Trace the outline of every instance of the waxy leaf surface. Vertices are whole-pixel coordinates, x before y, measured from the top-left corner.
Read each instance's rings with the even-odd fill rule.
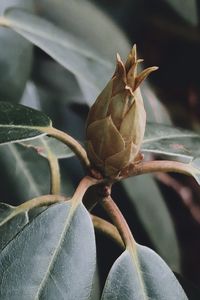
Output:
[[[32,149],[23,148],[21,145],[15,144],[0,145],[0,174],[2,186],[1,188],[1,192],[3,195],[2,201],[8,202],[14,205],[18,205],[18,204],[38,196],[46,194],[49,194],[50,188],[50,175],[48,163],[46,159],[42,157],[37,155]]]
[[[76,76],[85,100],[91,105],[113,74],[115,67],[114,56],[116,53],[116,48],[124,58],[131,47],[126,37],[118,27],[109,20],[106,15],[99,11],[93,4],[88,1],[78,2],[80,1],[69,1],[57,4],[54,0],[48,1],[37,1],[40,8],[39,12],[45,19],[38,17],[18,9],[9,10],[4,14],[6,26],[10,27],[35,45],[39,47],[59,63]],[[160,121],[161,115],[165,123],[169,123],[169,117],[166,111],[155,96],[146,83],[142,90],[147,114],[147,118],[151,121]],[[108,47],[104,47],[108,40],[110,41]],[[61,27],[57,27],[53,23],[61,25]],[[91,17],[87,18],[89,10]],[[47,18],[54,23],[44,20]],[[99,35],[96,33],[101,27]],[[100,47],[104,49],[99,51]],[[110,42],[114,40],[117,42]]]
[[[28,107],[16,104],[13,104],[5,102],[0,102],[0,144],[10,142],[16,142],[20,140],[24,140],[32,138],[42,134],[38,129],[38,127],[47,127],[51,126],[51,121],[45,114],[41,112]]]
[[[33,45],[29,42],[11,30],[0,27],[0,45],[1,43],[0,52],[0,98],[1,100],[6,99],[6,100],[14,103],[19,102],[25,87],[26,82],[30,75],[32,64],[32,53]],[[4,11],[11,6],[20,7],[20,8],[33,13],[33,0],[0,0],[0,15],[3,15]]]
[[[66,146],[66,145],[54,138],[47,136],[43,136],[45,137],[40,137],[26,141],[19,143],[23,146],[34,149],[38,154],[42,156],[47,158],[48,156],[48,151],[47,149],[49,148],[54,156],[59,159],[72,157],[74,154],[70,149],[70,148]]]
[[[140,263],[140,268],[137,268],[132,261],[130,254],[127,250],[118,258],[112,267],[107,279],[103,292],[102,300],[131,300],[178,300],[186,300],[188,299],[179,283],[173,273],[161,258],[154,252],[150,249],[146,247],[138,245],[137,250]],[[142,282],[139,278],[138,274],[142,276]]]
[[[6,300],[49,299],[47,300],[64,299],[89,299],[91,292],[96,265],[96,257],[95,242],[93,228],[90,217],[81,203],[72,214],[71,203],[67,203],[57,204],[50,207],[35,218],[15,237],[7,245],[0,254],[0,298]],[[21,274],[19,278],[18,274]]]
[[[16,208],[14,206],[8,205],[8,204],[0,203],[0,252],[6,245],[28,222],[29,220],[27,212],[15,215]],[[15,215],[15,218],[13,219],[12,216],[14,216]]]
[[[178,272],[180,272],[180,251],[178,243],[174,225],[168,209],[165,203],[165,201],[161,193],[157,184],[152,175],[148,174],[145,175],[127,179],[121,182],[129,201],[137,212],[137,214],[145,230],[159,255],[166,261],[169,266]],[[168,246],[171,245],[171,251],[169,251]],[[148,190],[148,196],[146,195]]]
[[[200,156],[200,136],[196,133],[191,131],[160,124],[151,123],[147,123],[144,140],[143,139],[142,150],[144,152],[149,152],[161,155],[168,156],[172,158],[180,160],[184,162],[189,162],[195,157]]]
[[[91,98],[96,97],[106,83],[113,71],[113,66],[109,63],[100,58],[86,46],[84,42],[79,39],[60,29],[51,23],[37,16],[18,9],[10,9],[5,14],[5,24],[17,32],[31,42],[46,52],[67,69],[76,75],[82,85],[85,86],[91,90],[90,95]],[[107,79],[105,76],[107,73]]]

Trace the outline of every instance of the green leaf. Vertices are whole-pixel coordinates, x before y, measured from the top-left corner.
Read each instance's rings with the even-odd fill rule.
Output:
[[[112,76],[114,68],[114,57],[117,50],[125,58],[130,48],[128,41],[121,31],[99,10],[91,3],[87,1],[80,2],[71,1],[63,2],[58,6],[56,0],[48,0],[48,6],[46,2],[40,1],[39,5],[40,9],[40,13],[54,22],[66,28],[66,32],[41,18],[14,9],[10,10],[5,14],[7,25],[52,56],[53,58],[76,76],[85,98],[87,102],[91,104],[105,85],[108,80]],[[153,121],[159,120],[161,115],[165,123],[169,123],[169,117],[165,109],[159,102],[156,97],[152,97],[152,92],[149,87],[145,85],[142,92],[146,106],[148,120]],[[114,44],[109,42],[109,48],[104,46],[108,40],[116,41]],[[91,46],[88,50],[85,40]],[[92,16],[88,19],[88,10]],[[96,34],[99,29],[102,34]],[[95,53],[101,53],[98,57]],[[158,111],[157,115],[154,111]],[[90,50],[95,48],[95,51]]]
[[[103,13],[99,11],[88,1],[84,1],[84,5],[80,2],[71,1],[63,4],[64,18],[68,25],[68,33],[41,18],[31,15],[19,10],[14,9],[7,11],[5,15],[6,25],[10,27],[46,52],[67,69],[75,75],[79,83],[85,98],[91,104],[113,74],[114,66],[114,56],[117,50],[126,56],[130,48],[126,38]],[[97,23],[97,19],[101,21],[102,26],[97,27],[101,29],[101,35],[105,41],[100,43],[98,34],[98,42],[96,48],[99,49],[99,42],[103,47],[103,49],[107,49],[104,45],[110,39],[108,36],[116,36],[115,40],[119,46],[113,45],[109,51],[109,62],[106,54],[100,53],[104,57],[106,56],[105,60],[96,55],[91,49],[95,48],[93,42],[87,43],[91,45],[90,50],[85,44],[85,30],[95,32],[95,36],[97,36],[95,28]],[[156,98],[150,93],[148,87],[148,91],[143,91],[144,99],[146,103],[147,112],[147,116],[150,121],[159,119],[152,111],[152,105],[157,107],[160,115],[162,114],[165,123],[169,123],[169,118],[166,111]],[[55,21],[51,12],[57,12],[60,17],[60,7],[52,0],[49,5],[41,4],[41,10],[43,9],[52,20]],[[85,6],[87,6],[93,17],[88,19],[88,12]],[[102,30],[104,18],[106,21],[105,30]],[[66,18],[66,13],[69,14],[69,18]],[[80,24],[76,21],[81,20]],[[60,18],[59,19],[57,23],[60,23]],[[80,14],[80,18],[76,17]],[[76,26],[73,25],[75,21]],[[94,16],[92,13],[94,10]]]
[[[180,266],[180,251],[177,239],[174,225],[169,212],[162,195],[155,181],[151,175],[144,175],[137,177],[129,178],[122,182],[122,185],[128,197],[129,201],[133,205],[136,210],[140,220],[144,227],[144,228],[157,251],[173,270],[180,272],[181,267]],[[169,249],[169,244],[170,245],[170,252]]]
[[[0,146],[0,168],[1,186],[0,197],[6,202],[16,205],[23,202],[35,197],[42,195],[49,194],[50,188],[50,178],[49,165],[47,159],[37,154],[35,150],[16,144],[7,144]],[[74,192],[74,188],[68,170],[62,168],[61,172],[63,181],[62,182],[62,188],[61,190],[63,194],[70,195]]]
[[[7,99],[7,100],[15,103],[19,101],[21,97],[25,87],[26,82],[29,76],[32,64],[32,44],[26,40],[10,30],[4,28],[0,28],[0,45],[1,43],[0,52],[0,99]],[[33,12],[33,0],[0,0],[0,14],[1,16],[6,9],[11,6],[20,7],[28,11]]]
[[[1,20],[1,24],[11,28],[46,52],[62,65],[70,71],[75,74],[84,87],[90,88],[90,98],[95,98],[99,93],[113,72],[113,66],[108,62],[100,58],[85,45],[84,41],[81,41],[68,33],[60,29],[51,23],[39,17],[18,9],[9,9],[5,14],[5,18]]]
[[[145,110],[147,115],[147,121],[150,122],[157,123],[161,123],[167,125],[171,125],[171,120],[166,108],[164,106],[159,100],[155,93],[152,89],[147,80],[143,82],[141,89],[141,93],[143,98]]]
[[[33,75],[33,79],[35,82],[35,88],[37,91],[39,98],[41,98],[41,94],[47,94],[46,99],[47,97],[46,103],[50,97],[49,103],[50,102],[56,103],[58,105],[63,104],[65,105],[74,102],[82,103],[83,105],[83,100],[88,102],[88,99],[83,99],[83,95],[81,91],[78,83],[75,76],[56,62],[52,60],[43,60],[39,57],[36,56],[36,60],[37,70]],[[54,105],[54,110],[56,109],[56,105]],[[43,108],[43,100],[41,104]],[[45,88],[48,86],[48,89]]]
[[[190,163],[191,167],[191,173],[194,178],[195,178],[199,185],[200,185],[200,158],[197,158],[195,159]]]
[[[56,0],[36,0],[36,4],[39,6],[38,12],[41,16],[49,20],[74,36],[78,37],[80,40],[84,40],[86,44],[102,57],[108,61],[112,61],[118,51],[122,57],[125,58],[130,50],[130,44],[127,38],[120,28],[114,23],[112,19],[108,17],[105,13],[88,0],[78,1],[71,0],[65,1],[60,1],[59,6]]]
[[[0,143],[15,142],[21,140],[29,139],[37,136],[42,134],[37,127],[51,127],[51,121],[45,114],[41,112],[25,106],[3,102],[0,102]]]
[[[40,108],[40,104],[39,100],[38,93],[37,89],[34,84],[31,80],[28,80],[26,84],[26,86],[22,97],[20,101],[20,104],[26,106],[30,107],[37,110],[41,110]],[[37,66],[37,61],[36,64]]]
[[[38,154],[46,158],[48,157],[47,149],[46,144],[56,158],[60,159],[67,158],[74,156],[74,154],[71,150],[71,149],[61,142],[54,138],[47,136],[43,136],[45,137],[39,137],[31,140],[25,141],[20,143],[21,145],[29,148],[33,148],[37,153]]]
[[[24,228],[24,226],[28,224],[31,220],[37,216],[49,206],[49,205],[57,203],[60,201],[64,201],[67,199],[63,196],[46,195],[44,196],[36,197],[18,206],[12,206],[4,203],[0,203],[0,234],[1,232],[0,239],[0,251]]]
[[[39,7],[38,13],[60,27],[79,39],[83,40],[103,58],[108,61],[112,62],[114,69],[114,58],[117,52],[119,52],[121,57],[125,59],[131,47],[130,43],[125,35],[117,25],[113,23],[112,19],[110,18],[92,3],[86,0],[82,1],[77,1],[69,0],[60,2],[58,6],[56,0],[35,0]],[[158,100],[155,94],[151,89],[149,85],[145,82],[142,87],[142,93],[145,104],[145,108],[147,112],[147,119],[152,122],[165,122],[165,124],[170,124],[170,119],[165,108],[163,106]],[[90,89],[84,89],[84,93],[87,103],[92,104],[95,98],[90,97]],[[107,69],[105,69],[104,79],[108,77]],[[56,76],[53,81],[58,80]],[[45,75],[49,77],[49,72]],[[108,74],[111,78],[112,73]],[[67,89],[71,89],[69,85]],[[107,43],[108,39],[110,43]]]
[[[49,167],[48,163],[46,159],[42,157],[37,155],[33,149],[28,149],[19,145],[13,144],[9,144],[0,146],[0,175],[2,184],[1,193],[4,191],[2,196],[6,201],[16,205],[20,203],[41,195],[48,194],[50,190],[50,180]]]
[[[157,154],[171,157],[171,158],[180,160],[184,162],[189,162],[195,157],[200,156],[200,135],[191,131],[164,125],[152,123],[148,123],[146,127],[145,135],[142,146],[142,152],[148,152]]]
[[[131,300],[145,300],[149,299],[158,300],[186,300],[188,299],[179,283],[172,272],[162,259],[153,251],[146,247],[138,245],[137,249],[140,265],[139,270],[132,262],[131,256],[127,250],[116,260],[109,274],[103,291],[102,300]],[[138,274],[141,274],[142,281],[139,280]]]
[[[26,212],[16,215],[15,219],[9,218],[11,216],[15,214],[16,207],[12,206],[8,205],[9,204],[0,203],[0,250],[2,250],[11,239],[29,222],[28,214]],[[9,219],[7,222],[3,222],[7,219]]]
[[[193,25],[197,25],[198,23],[198,7],[197,0],[165,0],[181,17]]]
[[[84,206],[81,203],[74,212],[70,203],[64,203],[51,206],[35,218],[3,249],[0,255],[0,295],[1,299],[8,300],[46,299],[50,300],[61,299],[89,299],[91,293],[96,263],[96,259],[95,240],[93,228],[90,217]]]

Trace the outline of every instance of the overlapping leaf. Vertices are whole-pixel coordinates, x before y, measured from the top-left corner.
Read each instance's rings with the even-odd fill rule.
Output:
[[[18,233],[2,250],[0,256],[0,282],[0,296],[2,299],[17,300],[34,299],[39,298],[51,300],[58,299],[89,299],[91,293],[96,263],[96,257],[94,233],[90,217],[81,203],[74,212],[70,202],[68,203],[58,204],[50,207],[35,218]],[[17,274],[21,274],[20,278]]]
[[[0,102],[0,143],[15,142],[21,140],[29,139],[37,136],[42,134],[36,127],[47,127],[51,126],[51,120],[43,113],[25,106],[4,102]]]
[[[108,80],[113,71],[112,65],[100,58],[87,47],[84,42],[79,40],[55,26],[51,23],[35,15],[33,15],[18,9],[10,9],[5,14],[5,19],[0,24],[5,24],[42,49],[50,55],[67,69],[75,74],[82,84],[82,85],[90,88],[90,97],[95,98]],[[104,75],[107,74],[107,77]]]
[[[167,156],[170,156],[171,158],[180,160],[184,162],[190,162],[194,158],[200,156],[200,135],[191,131],[172,127],[173,126],[168,126],[160,124],[148,123],[146,128],[144,140],[142,146],[142,152],[149,152]]]
[[[116,36],[115,40],[120,41],[119,48],[113,45],[108,52],[113,54],[119,51],[127,55],[129,44],[126,38],[123,34],[114,24],[110,27],[110,23],[101,11],[100,12],[87,1],[79,2],[70,1],[62,4],[65,12],[67,7],[67,13],[70,15],[68,19],[71,29],[66,32],[41,18],[32,15],[19,10],[14,9],[10,10],[5,13],[5,19],[2,23],[11,28],[40,48],[46,52],[64,67],[75,75],[83,93],[83,98],[91,105],[112,75],[115,67],[114,62],[109,53],[108,57],[101,52],[103,58],[93,53],[96,51],[90,50],[95,48],[92,42],[88,43],[90,47],[86,46],[84,42],[85,38],[83,31],[83,24],[75,22],[76,26],[72,25],[77,18],[77,14],[80,15],[79,19],[84,20],[84,24],[89,33],[92,27],[94,33],[94,22],[96,27],[96,20],[95,16],[101,21],[101,25],[97,27],[101,29],[102,39],[107,43],[108,39],[107,35]],[[159,102],[157,98],[152,96],[148,87],[146,86],[143,91],[145,105],[147,112],[147,118],[151,121],[157,121],[158,117],[155,114],[155,108],[168,124],[169,118],[165,110]],[[51,13],[51,8],[60,14],[56,1],[52,0],[48,4],[41,2],[41,11],[47,13],[48,16],[55,21]],[[85,4],[92,13],[94,10],[94,20],[87,21]],[[75,36],[72,28],[72,26],[75,28]],[[105,30],[102,30],[102,26],[105,26]],[[64,17],[66,23],[66,14]],[[58,18],[58,23],[61,23]],[[152,111],[152,104],[154,108]]]
[[[165,0],[180,16],[193,25],[197,25],[198,23],[198,5],[197,0],[186,0],[182,1],[178,0]]]
[[[71,202],[54,205],[37,215],[29,222],[26,212],[17,214],[17,208],[12,207],[1,204],[1,216],[0,231],[4,230],[8,234],[1,237],[0,270],[0,295],[2,299],[13,299],[17,300],[41,298],[44,299],[60,299],[64,298],[69,299],[89,299],[91,295],[94,295],[94,277],[96,265],[95,242],[93,230],[90,217],[81,203],[75,210]],[[145,247],[137,245],[137,250],[140,263],[140,269],[134,262],[127,250],[120,256],[114,264],[109,274],[103,291],[102,300],[111,299],[134,299],[139,300],[154,299],[162,300],[175,299],[186,300],[187,298],[178,282],[173,274],[161,258],[151,250]],[[24,222],[19,222],[20,218],[24,218]],[[17,286],[12,283],[17,280]],[[77,290],[77,279],[79,283],[79,287]],[[21,274],[20,279],[16,274]]]
[[[77,1],[71,0],[65,1],[61,1],[58,6],[57,0],[34,0],[39,7],[38,12],[42,17],[46,18],[73,35],[84,41],[102,57],[112,62],[117,50],[121,56],[125,58],[130,49],[130,45],[128,39],[119,27],[104,13],[89,0]]]
[[[124,188],[129,201],[137,211],[137,214],[143,226],[155,248],[162,257],[168,264],[173,270],[180,271],[180,265],[181,261],[180,255],[180,251],[175,230],[173,222],[163,197],[155,181],[151,175],[145,175],[141,176],[127,179],[122,183],[123,188]],[[167,245],[171,245],[171,250],[170,252]],[[147,190],[149,195],[147,197]]]
[[[12,218],[13,215],[15,215],[15,207],[8,205],[9,204],[0,203],[0,252],[10,240],[27,224],[29,220],[27,212],[22,213],[15,216],[15,219]]]
[[[159,100],[152,88],[149,84],[147,80],[143,82],[141,88],[141,93],[143,98],[145,110],[147,115],[147,121],[149,122],[163,124],[167,125],[171,125],[171,120],[166,108],[164,106]]]
[[[157,300],[186,300],[188,299],[179,283],[172,272],[161,258],[153,251],[146,247],[138,245],[137,248],[140,266],[139,268],[134,264],[128,251],[126,250],[116,261],[111,269],[106,282],[101,300],[122,300],[146,300],[150,299]]]
[[[0,45],[1,43],[0,52],[0,98],[1,100],[5,99],[15,103],[19,101],[21,97],[27,80],[30,74],[32,63],[32,46],[29,42],[12,31],[4,28],[0,28]],[[28,11],[31,12],[33,11],[33,0],[0,0],[0,15],[2,15],[7,8],[11,6],[19,7]]]
[[[9,144],[0,146],[0,155],[3,159],[0,160],[0,174],[2,186],[1,193],[6,201],[16,205],[22,202],[37,196],[49,193],[50,189],[50,175],[49,168],[47,160],[42,157],[38,156],[32,149],[27,149],[19,145],[13,144]]]
[[[26,146],[24,147],[32,148],[40,155],[44,157],[47,157],[48,155],[47,146],[51,151],[54,156],[59,159],[72,157],[74,154],[70,149],[70,148],[66,146],[66,145],[54,138],[47,136],[43,136],[45,137],[41,137],[33,139],[27,141],[21,142],[21,145]]]

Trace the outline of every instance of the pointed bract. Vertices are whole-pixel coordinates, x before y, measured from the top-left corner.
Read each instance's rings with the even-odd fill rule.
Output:
[[[89,112],[86,127],[86,144],[88,157],[93,167],[101,171],[103,175],[110,178],[114,178],[124,171],[131,164],[138,163],[138,156],[141,160],[140,150],[144,135],[146,123],[146,113],[144,109],[143,100],[140,91],[140,85],[150,73],[158,69],[157,67],[151,67],[146,69],[137,75],[137,66],[142,60],[137,58],[137,52],[136,45],[134,45],[128,56],[126,63],[124,64],[121,59],[119,54],[117,54],[116,69],[112,77],[91,108]]]

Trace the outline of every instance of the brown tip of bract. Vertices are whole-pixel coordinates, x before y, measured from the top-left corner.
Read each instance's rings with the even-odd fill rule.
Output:
[[[117,53],[116,58],[116,69],[115,74],[119,72],[120,73],[122,73],[122,69],[124,73],[125,67],[124,69],[124,64],[119,54],[120,53]]]
[[[128,57],[125,64],[125,67],[127,74],[128,72],[133,65],[135,65],[135,64],[137,60],[137,50],[136,45],[135,43],[129,54],[128,53]]]
[[[120,77],[124,80],[125,80],[126,74],[124,65],[123,61],[122,61],[120,56],[119,53],[117,53],[116,58],[116,67],[113,77],[115,76]]]
[[[153,69],[152,70],[152,72],[158,70],[160,68],[158,66],[154,66],[149,68]]]
[[[138,59],[137,62],[138,63],[144,62],[144,59]]]
[[[117,52],[116,57],[116,61],[118,62],[122,62],[119,52],[118,54]]]
[[[137,58],[137,48],[136,44],[134,44],[132,49],[131,52],[132,55],[135,59],[136,62]]]
[[[139,74],[138,75],[135,80],[135,85],[134,89],[135,89],[146,79],[149,74],[159,69],[157,68],[159,67],[154,66],[152,67],[150,67],[144,70]]]

